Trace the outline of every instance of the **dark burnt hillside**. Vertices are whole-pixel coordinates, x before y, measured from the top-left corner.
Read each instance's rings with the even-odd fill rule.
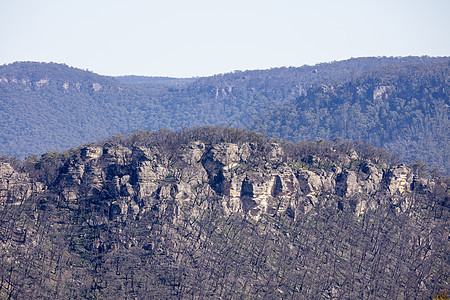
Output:
[[[267,139],[256,133],[222,127],[202,127],[183,131],[140,132],[129,136],[119,136],[60,153],[49,153],[38,159],[25,161],[5,160],[0,164],[0,298],[5,299],[178,299],[197,298],[220,299],[227,298],[302,299],[326,298],[344,299],[429,299],[449,288],[448,274],[449,180],[426,172],[421,164],[410,165],[398,164],[394,157],[385,151],[368,145],[327,141],[291,143]]]

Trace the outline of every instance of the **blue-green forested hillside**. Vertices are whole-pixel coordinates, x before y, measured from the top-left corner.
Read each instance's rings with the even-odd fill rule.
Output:
[[[411,57],[352,58],[353,59],[310,66],[277,68],[266,70],[241,71],[200,78],[171,78],[134,76],[108,77],[56,63],[19,62],[0,66],[0,154],[21,157],[66,149],[121,133],[127,133],[138,130],[178,129],[184,127],[208,125],[223,125],[241,128],[248,128],[273,136],[293,141],[341,138],[345,140],[362,140],[398,153],[408,162],[420,160],[448,172],[448,78],[449,58]]]

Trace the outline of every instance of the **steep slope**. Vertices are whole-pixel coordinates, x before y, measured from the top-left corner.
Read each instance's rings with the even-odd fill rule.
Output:
[[[173,132],[142,132],[128,137],[118,136],[101,143],[84,146],[66,153],[47,155],[35,162],[0,163],[0,294],[2,298],[102,299],[199,298],[304,298],[397,299],[428,298],[449,287],[448,242],[449,192],[447,179],[426,177],[419,166],[389,165],[389,153],[369,146],[352,148],[351,143],[306,142],[295,144],[267,140],[255,133],[220,127],[211,127]]]

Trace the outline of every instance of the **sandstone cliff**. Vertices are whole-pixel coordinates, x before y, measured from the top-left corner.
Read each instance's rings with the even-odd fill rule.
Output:
[[[385,168],[378,167],[369,161],[361,161],[356,153],[344,158],[344,165],[335,164],[330,170],[297,167],[291,162],[285,161],[282,147],[275,143],[268,145],[263,154],[256,144],[246,143],[239,145],[232,143],[220,143],[212,146],[199,142],[193,142],[179,148],[170,158],[155,148],[138,147],[130,148],[119,146],[90,147],[82,148],[79,156],[70,158],[61,170],[56,182],[51,186],[62,203],[78,203],[81,198],[102,198],[102,203],[109,212],[109,219],[136,219],[154,206],[165,206],[169,203],[174,203],[172,215],[176,220],[186,208],[186,213],[195,213],[194,204],[211,201],[219,201],[224,216],[235,214],[257,220],[264,214],[274,215],[285,212],[288,208],[299,214],[305,213],[316,203],[323,201],[333,202],[325,196],[343,200],[355,198],[354,213],[361,216],[367,208],[375,209],[379,206],[370,199],[375,195],[381,194],[389,196],[386,201],[398,202],[392,199],[402,199],[397,209],[409,209],[411,195],[415,187],[430,189],[434,183],[422,178],[415,178],[412,168],[402,165]],[[33,191],[42,190],[42,183],[37,183],[39,188],[34,187],[28,178],[23,181],[17,180],[12,183],[14,187],[4,189],[11,190],[13,199],[24,199],[30,196]],[[7,164],[3,164],[2,169],[11,171],[4,173],[2,181],[21,176]],[[350,170],[351,163],[359,165]]]

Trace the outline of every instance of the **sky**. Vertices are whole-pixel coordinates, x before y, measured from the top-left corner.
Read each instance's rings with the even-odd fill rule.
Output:
[[[76,0],[0,0],[0,64],[7,64],[16,61],[32,61],[64,63],[70,66],[86,69],[102,75],[138,75],[184,77],[205,76],[241,70],[266,69],[275,67],[308,65],[365,56],[402,56],[415,55],[450,56],[450,0],[270,0]]]

